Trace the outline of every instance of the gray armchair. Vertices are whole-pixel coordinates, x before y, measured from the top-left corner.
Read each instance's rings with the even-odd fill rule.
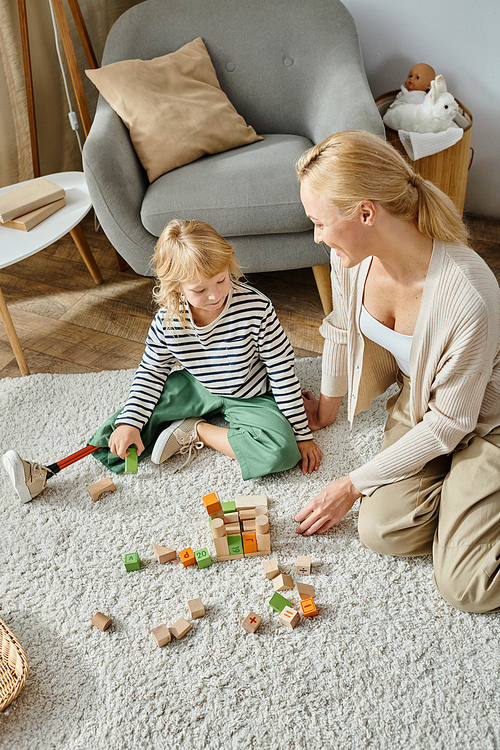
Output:
[[[350,129],[366,130],[384,136],[384,127],[367,83],[353,19],[340,0],[147,0],[124,13],[110,30],[105,47],[102,65],[133,58],[150,59],[172,52],[200,35],[204,40],[222,88],[238,112],[265,140],[215,155],[206,156],[166,174],[150,184],[131,143],[127,128],[100,95],[95,118],[84,148],[84,169],[96,214],[109,240],[132,268],[141,275],[152,275],[150,261],[157,238],[171,218],[194,218],[208,222],[232,243],[246,273],[313,267],[324,308],[329,306],[328,254],[323,247],[315,245],[311,225],[302,208],[294,165],[305,150],[334,132]]]

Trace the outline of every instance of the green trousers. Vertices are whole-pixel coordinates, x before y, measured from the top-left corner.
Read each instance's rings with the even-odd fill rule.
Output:
[[[247,399],[217,396],[211,393],[186,370],[178,370],[171,373],[167,379],[164,388],[148,422],[140,432],[145,448],[139,459],[143,459],[150,454],[160,433],[173,421],[190,417],[209,417],[221,414],[229,424],[228,441],[239,463],[244,480],[291,469],[301,458],[293,430],[289,422],[279,409],[272,394]],[[115,474],[123,473],[124,461],[110,452],[108,448],[110,437],[120,410],[109,418],[89,440],[89,444],[100,448],[93,455]]]
[[[362,498],[358,522],[360,538],[363,545],[381,554],[402,556],[433,555],[434,579],[440,594],[456,608],[471,612],[500,612],[500,426],[484,437],[474,436],[466,447],[432,460],[417,474],[393,484],[379,487],[371,495]],[[404,374],[400,378],[401,389],[387,404],[389,414],[385,428],[383,450],[393,444],[411,428],[409,405],[410,381]]]

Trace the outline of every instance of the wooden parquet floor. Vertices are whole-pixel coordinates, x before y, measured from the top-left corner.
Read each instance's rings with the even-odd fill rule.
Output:
[[[81,224],[104,278],[102,286],[95,285],[69,235],[34,256],[0,271],[0,283],[23,348],[31,373],[79,373],[136,367],[142,356],[146,336],[155,309],[151,299],[153,279],[139,276],[130,270],[121,273],[117,268],[114,254],[102,230],[95,230],[92,212]],[[248,281],[270,297],[297,356],[318,356],[322,350],[322,338],[317,330],[324,316],[311,269],[250,275]],[[500,221],[468,217],[474,241],[473,246],[490,266],[500,281]],[[4,329],[0,322],[0,377],[19,377],[19,371]]]

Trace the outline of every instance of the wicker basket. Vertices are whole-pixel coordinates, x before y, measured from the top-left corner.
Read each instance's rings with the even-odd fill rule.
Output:
[[[0,713],[17,697],[24,687],[28,674],[28,664],[26,656],[18,640],[3,621],[0,618]]]

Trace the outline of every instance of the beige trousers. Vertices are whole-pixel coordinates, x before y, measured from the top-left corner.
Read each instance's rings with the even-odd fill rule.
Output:
[[[466,448],[432,460],[416,475],[390,485],[380,487],[370,496],[362,497],[358,525],[362,545],[380,554],[404,556],[433,554],[435,584],[443,598],[458,609],[483,613],[500,611],[500,426],[483,438],[474,437]],[[383,450],[395,442],[411,428],[409,413],[410,380],[400,373],[400,391],[387,402],[389,415],[385,426]]]

